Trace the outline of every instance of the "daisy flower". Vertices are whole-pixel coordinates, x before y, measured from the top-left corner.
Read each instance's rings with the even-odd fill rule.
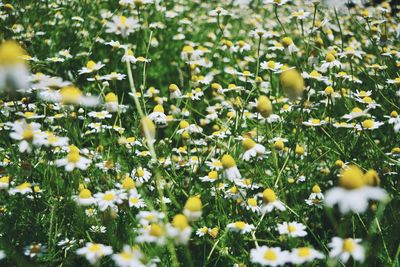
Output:
[[[5,41],[0,44],[0,92],[5,91],[20,91],[24,92],[29,89],[30,83],[30,74],[28,69],[23,58],[26,54],[25,50],[15,41]]]
[[[240,156],[244,161],[248,161],[253,158],[261,159],[264,158],[265,154],[266,154],[266,150],[264,146],[260,144],[258,144],[253,140],[250,138],[245,138],[242,143],[244,148],[245,148],[245,152]]]
[[[131,175],[135,180],[137,183],[138,181],[138,185],[140,185],[150,180],[151,176],[152,176],[151,172],[146,169],[146,168],[139,167],[137,168],[132,170]]]
[[[254,225],[245,223],[246,222],[240,221],[235,221],[237,222],[229,223],[227,226],[228,229],[234,232],[239,232],[242,234],[248,233],[255,229]]]
[[[28,182],[24,182],[13,188],[9,189],[9,194],[12,195],[19,194],[23,195],[33,193],[32,186],[32,184]]]
[[[100,62],[97,62],[97,63],[91,60],[87,62],[86,66],[79,70],[78,73],[79,75],[92,73],[97,71],[104,67],[105,65]]]
[[[27,152],[31,152],[31,144],[33,143],[37,143],[37,139],[35,142],[35,138],[39,136],[40,130],[40,124],[32,122],[33,123],[26,123],[25,119],[20,121],[15,121],[12,125],[12,131],[14,131],[10,133],[10,137],[13,139],[20,141],[19,146],[19,151],[22,153],[26,151]]]
[[[230,154],[226,154],[222,157],[221,162],[224,169],[224,173],[227,179],[228,179],[231,181],[233,181],[237,179],[241,179],[241,175],[236,165],[236,163],[232,156],[228,155]]]
[[[283,64],[276,62],[272,60],[271,60],[267,62],[265,61],[261,62],[260,66],[261,68],[262,69],[272,71],[272,72],[277,73],[281,72],[281,66],[282,68]]]
[[[69,150],[68,154],[66,158],[56,160],[55,163],[58,167],[65,166],[65,170],[69,172],[77,168],[82,170],[86,170],[92,161],[80,155],[79,150],[76,146],[72,145],[70,147],[69,145]]]
[[[331,241],[327,246],[331,249],[329,255],[332,258],[336,258],[343,262],[344,263],[346,263],[349,259],[351,256],[355,261],[362,262],[363,262],[365,257],[365,252],[363,246],[359,244],[361,241],[361,239],[357,239],[349,238],[343,239],[339,237],[333,237]]]
[[[196,221],[201,217],[202,213],[202,208],[203,206],[200,198],[196,196],[195,196],[188,198],[188,199],[185,204],[183,213],[189,220],[190,221]]]
[[[128,201],[129,203],[129,207],[142,208],[146,207],[146,205],[144,201],[141,197],[141,196],[137,191],[136,189],[132,189],[134,190],[130,190],[129,195]]]
[[[294,264],[303,264],[307,262],[311,262],[315,260],[316,259],[323,259],[325,258],[324,254],[312,248],[306,247],[300,247],[292,250],[290,256],[291,262]]]
[[[361,124],[357,124],[356,127],[356,129],[360,131],[365,130],[372,130],[377,129],[385,123],[377,121],[376,121],[372,119],[367,119],[363,121],[362,120]]]
[[[128,17],[116,15],[112,17],[112,21],[107,22],[105,26],[106,26],[106,32],[109,33],[114,33],[118,35],[123,35],[121,36],[126,37],[140,28],[140,24],[139,24],[138,20],[135,19],[131,17]]]
[[[85,257],[89,262],[89,263],[93,265],[105,256],[110,255],[111,255],[113,251],[111,247],[106,245],[89,242],[82,248],[80,248],[75,252],[79,255],[85,256]]]
[[[278,224],[277,226],[277,230],[278,230],[280,235],[284,235],[286,234],[291,237],[303,237],[307,235],[307,232],[305,231],[306,227],[303,224],[295,222],[283,222],[282,224]]]
[[[339,177],[339,183],[340,187],[335,187],[326,192],[325,197],[325,204],[330,207],[332,207],[336,204],[338,204],[340,212],[344,214],[350,211],[357,213],[364,213],[368,206],[368,200],[372,199],[373,200],[381,201],[385,199],[387,194],[384,190],[378,187],[371,186],[371,181],[366,173],[365,175],[362,170],[355,165],[351,165],[341,170]]]
[[[117,266],[120,267],[145,267],[148,266],[144,264],[140,261],[144,258],[143,254],[138,247],[128,246],[130,245],[123,245],[123,250],[119,253],[112,255],[112,258]]]
[[[282,251],[280,247],[273,247],[261,246],[254,249],[251,249],[250,254],[250,259],[252,263],[261,264],[259,265],[266,266],[279,266],[283,265],[287,262],[289,255],[290,254],[286,251]]]
[[[159,245],[164,245],[166,242],[166,230],[164,226],[164,225],[157,223],[153,223],[151,224],[143,227],[138,230],[139,234],[136,238],[137,243],[155,243]]]
[[[285,206],[283,204],[280,200],[278,200],[276,195],[274,191],[272,189],[268,188],[264,190],[262,194],[263,202],[261,209],[263,213],[268,213],[274,210],[275,209],[282,211],[286,210]]]
[[[210,171],[207,176],[200,177],[199,179],[204,182],[214,182],[218,180],[218,172],[216,171]]]
[[[40,243],[34,243],[30,245],[25,247],[24,252],[25,255],[31,257],[29,258],[39,257],[43,255],[47,252],[47,247],[43,245]]]
[[[342,64],[338,61],[332,53],[328,52],[326,55],[325,61],[322,61],[321,71],[325,72],[329,69],[336,68],[340,68]]]
[[[178,214],[174,216],[172,221],[171,224],[167,225],[167,232],[169,236],[170,237],[174,239],[175,243],[184,245],[188,243],[192,230],[192,229],[189,225],[188,220],[186,216],[182,214]]]
[[[75,200],[79,205],[86,206],[94,204],[96,202],[92,195],[91,191],[87,189],[82,189],[79,194],[78,196],[75,196]]]
[[[126,200],[128,195],[124,192],[118,191],[114,189],[111,190],[109,190],[104,193],[99,192],[94,195],[95,198],[100,211],[104,211],[108,208],[112,209],[116,209],[117,208],[117,204],[121,204],[125,198]]]

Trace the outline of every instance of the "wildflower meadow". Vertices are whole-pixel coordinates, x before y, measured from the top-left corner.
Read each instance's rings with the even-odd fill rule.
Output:
[[[400,14],[398,1],[348,0],[36,0],[0,0],[0,266],[59,266],[176,267],[215,266],[379,266],[400,267]]]

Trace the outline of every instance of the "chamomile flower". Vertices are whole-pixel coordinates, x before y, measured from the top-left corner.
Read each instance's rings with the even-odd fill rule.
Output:
[[[244,138],[242,144],[243,142],[243,147],[245,148],[245,152],[241,155],[241,157],[244,161],[248,161],[253,158],[261,159],[264,158],[265,154],[266,154],[266,150],[264,146],[260,144],[258,144],[253,140],[250,138]]]
[[[190,221],[196,221],[201,217],[203,205],[200,198],[196,196],[195,196],[188,198],[188,199],[185,204],[183,213],[189,220]]]
[[[123,200],[127,199],[127,194],[124,192],[113,189],[114,190],[109,190],[103,193],[99,192],[94,195],[95,199],[100,211],[104,211],[109,208],[112,209],[116,209],[118,204],[122,204]]]
[[[229,223],[227,226],[227,227],[230,231],[237,232],[242,233],[240,234],[245,234],[250,232],[254,229],[255,229],[254,225],[246,223],[247,222],[241,221],[235,221],[237,222]]]
[[[275,193],[272,189],[268,188],[264,190],[262,194],[263,202],[261,209],[263,213],[268,213],[274,210],[275,209],[282,211],[286,210],[285,206],[283,204],[277,197]]]
[[[143,254],[138,247],[126,245],[123,245],[123,250],[119,253],[112,255],[112,258],[117,266],[122,267],[146,267],[146,265],[142,263],[144,256]]]
[[[290,258],[292,263],[295,264],[303,264],[307,262],[312,262],[317,259],[323,259],[326,257],[322,253],[312,248],[308,247],[300,247],[292,250],[290,254]]]
[[[281,72],[281,70],[282,66],[284,65],[278,62],[272,61],[274,60],[270,60],[267,62],[265,61],[261,62],[260,67],[261,65],[261,69],[272,71],[272,72],[277,73]]]
[[[140,167],[139,167],[132,170],[131,175],[135,180],[137,183],[138,181],[138,185],[140,185],[149,181],[152,175],[150,171],[148,169]]]
[[[20,141],[19,146],[19,150],[21,153],[24,152],[31,152],[31,144],[37,143],[37,140],[35,140],[39,137],[40,131],[40,124],[34,122],[30,123],[28,123],[24,120],[20,120],[22,121],[15,121],[12,125],[12,131],[14,131],[10,133],[10,137],[13,139]]]
[[[166,232],[165,226],[159,223],[151,223],[151,224],[139,229],[139,234],[136,238],[137,243],[155,243],[159,245],[163,245],[165,244],[167,239],[165,238],[167,237]]]
[[[154,122],[156,124],[162,126],[166,126],[167,122],[167,117],[164,112],[164,109],[162,105],[157,105],[153,108],[153,112],[151,112],[148,116],[148,118]]]
[[[199,179],[204,182],[214,182],[218,180],[218,176],[219,176],[217,171],[210,171],[208,174],[208,175],[201,177]]]
[[[312,192],[309,196],[308,199],[305,200],[308,205],[311,206],[317,206],[321,207],[324,199],[324,196],[319,185],[314,185],[312,188]]]
[[[252,263],[261,264],[259,265],[266,266],[281,266],[285,264],[288,260],[289,254],[287,251],[283,251],[282,249],[278,247],[273,247],[261,246],[254,249],[251,249],[250,254],[250,259]]]
[[[303,237],[307,235],[307,232],[305,231],[306,227],[303,224],[295,222],[283,222],[282,224],[278,224],[277,226],[277,230],[278,230],[280,235],[284,235],[286,234],[291,237]]]
[[[372,200],[381,201],[385,199],[387,194],[384,190],[378,187],[371,186],[371,182],[367,174],[364,174],[362,170],[355,165],[351,165],[341,170],[339,177],[339,183],[340,187],[335,187],[326,192],[325,197],[325,204],[330,207],[332,207],[336,204],[338,204],[340,212],[345,214],[351,211],[357,213],[364,213],[368,206],[368,200]]]
[[[25,92],[29,89],[30,83],[30,74],[28,69],[23,58],[26,54],[25,50],[15,41],[5,41],[0,44],[0,92],[6,91],[11,92],[20,91]]]
[[[80,205],[82,206],[86,206],[91,205],[95,203],[95,199],[92,196],[92,194],[90,190],[84,188],[84,189],[81,190],[78,196],[75,197],[75,201]]]
[[[231,181],[233,181],[237,179],[241,179],[241,175],[236,165],[236,163],[232,156],[228,155],[230,154],[225,154],[221,159],[222,167],[223,165],[225,177]]]
[[[88,74],[94,72],[96,72],[105,66],[105,65],[100,62],[97,62],[97,63],[91,60],[87,62],[86,66],[79,70],[78,72],[80,75],[84,74]]]
[[[47,251],[47,247],[46,246],[41,244],[42,243],[34,243],[30,245],[25,247],[24,252],[25,255],[30,257],[31,258],[43,256]]]
[[[188,243],[192,230],[192,229],[189,225],[189,224],[188,220],[185,215],[181,214],[178,214],[173,217],[171,224],[167,225],[167,230],[169,237],[173,238],[175,242],[175,243],[180,244],[184,244],[184,245]]]
[[[70,172],[76,168],[83,170],[86,170],[89,166],[91,162],[91,160],[87,158],[80,155],[79,149],[75,146],[71,145],[70,147],[69,145],[69,150],[68,154],[66,158],[56,160],[55,163],[58,167],[64,166],[66,171]]]
[[[107,27],[106,32],[110,33],[114,33],[118,35],[122,35],[123,37],[127,37],[141,27],[140,26],[139,21],[131,17],[126,17],[122,15],[118,16],[119,15],[116,15],[112,17],[112,21],[107,22],[105,26]]]
[[[79,255],[83,256],[88,260],[90,264],[94,265],[95,264],[102,258],[105,256],[111,255],[113,251],[112,252],[112,247],[101,244],[90,242],[86,243],[85,247],[80,248],[75,252]]]
[[[332,258],[336,258],[340,260],[341,262],[346,263],[350,258],[351,256],[355,261],[362,262],[363,262],[365,257],[365,251],[362,245],[360,245],[361,239],[357,239],[349,238],[343,239],[339,237],[333,237],[331,241],[327,246],[331,249],[328,255]]]
[[[142,208],[146,207],[146,205],[144,201],[141,197],[141,196],[137,191],[136,189],[132,189],[134,190],[130,190],[128,199],[129,205],[129,207]]]

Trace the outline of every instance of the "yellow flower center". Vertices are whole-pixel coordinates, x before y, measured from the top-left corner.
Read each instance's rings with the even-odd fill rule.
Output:
[[[62,97],[62,101],[67,104],[73,103],[77,103],[82,95],[82,93],[80,89],[72,86],[67,86],[69,87],[65,87],[60,90],[60,93]]]
[[[108,103],[113,103],[118,102],[118,98],[117,95],[111,92],[109,93],[105,96],[105,102]]]
[[[79,198],[86,199],[90,198],[92,196],[91,191],[87,189],[84,189],[80,191]]]
[[[311,249],[307,247],[303,247],[299,248],[297,252],[299,257],[309,257],[311,254]]]
[[[277,64],[273,61],[268,61],[267,64],[268,68],[275,69],[276,65]]]
[[[150,229],[150,235],[154,236],[159,237],[163,236],[164,232],[163,228],[158,224],[151,224]]]
[[[249,150],[256,146],[256,142],[249,138],[245,138],[243,141],[243,145],[246,150]]]
[[[343,241],[343,250],[347,252],[353,252],[355,248],[355,245],[352,239],[350,238],[348,238]]]
[[[92,244],[89,249],[89,251],[94,253],[96,252],[100,252],[101,250],[101,245],[99,244]]]
[[[288,230],[290,233],[296,231],[296,227],[292,225],[288,225]]]
[[[153,110],[155,112],[157,112],[164,113],[164,109],[162,105],[156,105]]]
[[[247,201],[248,205],[253,207],[257,206],[257,200],[254,198],[249,198]]]
[[[125,252],[122,252],[119,254],[123,259],[128,260],[134,259],[134,255],[131,253],[127,252],[123,251]]]
[[[125,189],[129,190],[135,188],[135,183],[133,179],[129,177],[127,177],[123,180],[122,184],[122,188]]]
[[[22,134],[22,138],[27,141],[29,141],[33,139],[34,135],[33,131],[32,130],[30,125],[28,125],[24,130]]]
[[[231,156],[227,154],[225,154],[222,158],[221,160],[222,164],[222,166],[226,169],[228,169],[236,166],[236,163],[232,156]]]
[[[265,251],[264,255],[263,255],[265,260],[272,261],[276,261],[278,257],[277,253],[274,251],[269,249]]]
[[[218,172],[214,171],[210,171],[208,174],[208,178],[213,179],[214,180],[218,178]]]
[[[374,121],[370,119],[366,119],[368,120],[364,120],[362,123],[363,128],[370,129],[374,127]]]
[[[127,25],[127,17],[123,16],[120,16],[119,21],[120,21],[120,25],[125,26]]]
[[[26,54],[25,50],[16,42],[14,41],[4,41],[0,46],[0,66],[3,65],[12,65],[23,62],[22,56]]]
[[[110,201],[114,200],[115,196],[113,193],[106,193],[105,195],[104,193],[103,200]]]
[[[331,53],[327,53],[326,57],[326,61],[329,62],[333,62],[335,60],[335,56]]]
[[[181,214],[177,214],[179,215],[175,215],[172,221],[172,226],[181,230],[182,230],[186,229],[189,225],[186,216],[185,216]]]
[[[185,128],[189,127],[189,123],[185,120],[183,120],[179,123],[179,127],[182,129],[186,129]]]
[[[139,177],[143,177],[145,174],[144,170],[140,168],[138,170],[137,168],[136,175]]]
[[[193,196],[195,197],[190,197],[186,202],[185,206],[184,207],[185,209],[190,211],[193,212],[197,212],[202,210],[202,203],[199,197]]]
[[[80,156],[79,152],[70,152],[69,154],[68,152],[67,160],[68,158],[68,162],[75,163],[79,161],[80,157]]]
[[[289,37],[284,37],[281,41],[282,45],[286,47],[291,46],[289,45],[293,44],[293,40]]]
[[[234,227],[241,230],[245,229],[246,225],[246,223],[242,221],[238,221],[234,223]]]
[[[319,185],[314,185],[312,188],[312,192],[315,193],[321,193],[321,189]]]
[[[272,202],[276,201],[277,198],[275,192],[271,189],[268,188],[263,191],[263,198],[264,202],[268,203],[272,203]]]
[[[361,169],[355,165],[351,165],[346,169],[341,171],[340,177],[339,180],[339,184],[343,187],[350,190],[360,188],[364,186],[365,186],[365,181],[363,177],[363,173]]]

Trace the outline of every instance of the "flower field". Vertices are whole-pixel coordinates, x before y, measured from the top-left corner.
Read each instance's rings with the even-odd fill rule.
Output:
[[[183,266],[383,266],[400,267],[400,142],[400,14],[395,2],[325,0],[225,0],[221,1],[187,0],[0,0],[0,266],[113,266],[126,267]]]

